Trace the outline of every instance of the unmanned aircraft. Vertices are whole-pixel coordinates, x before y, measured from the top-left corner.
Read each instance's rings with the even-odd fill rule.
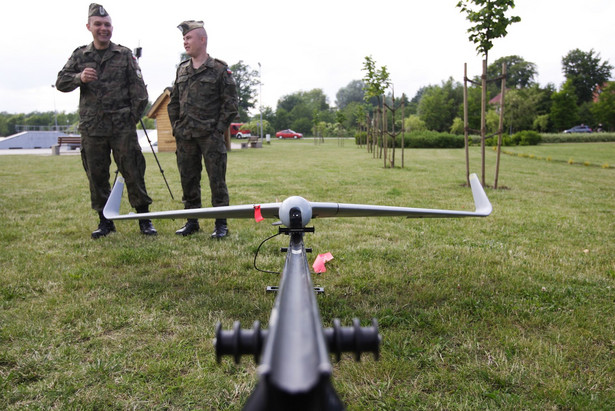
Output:
[[[491,214],[492,206],[476,174],[471,174],[470,181],[476,211],[464,211],[322,202],[311,202],[299,196],[292,196],[282,202],[154,212],[138,214],[120,214],[120,205],[125,179],[118,177],[103,212],[106,218],[113,220],[138,219],[213,218],[274,218],[279,219],[279,233],[289,235],[290,240],[285,262],[267,330],[261,329],[259,321],[255,322],[252,329],[241,329],[239,322],[235,322],[232,330],[226,332],[217,324],[214,343],[218,362],[223,355],[232,355],[237,363],[242,355],[252,355],[258,364],[259,381],[243,408],[247,410],[340,410],[345,408],[331,384],[332,368],[329,355],[333,353],[339,361],[342,352],[353,352],[358,362],[363,352],[371,352],[378,359],[381,338],[375,318],[370,327],[361,327],[357,318],[351,327],[341,327],[339,320],[334,320],[332,328],[323,329],[307,258],[307,252],[303,240],[304,234],[315,231],[308,225],[313,218],[348,217],[370,217],[395,216],[411,218],[440,218],[485,217]]]

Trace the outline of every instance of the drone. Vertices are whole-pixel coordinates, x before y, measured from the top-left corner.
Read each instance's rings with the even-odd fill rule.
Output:
[[[318,290],[313,284],[306,254],[311,250],[304,245],[304,234],[314,232],[314,227],[307,227],[314,218],[357,217],[456,218],[490,216],[492,206],[475,173],[469,178],[476,211],[465,211],[324,202],[311,202],[300,196],[291,196],[281,202],[140,213],[120,214],[120,206],[125,179],[118,176],[103,212],[109,220],[197,218],[232,218],[278,219],[279,233],[289,235],[289,246],[282,249],[287,255],[267,329],[263,329],[257,320],[251,329],[243,329],[237,320],[231,330],[222,330],[220,322],[216,326],[214,345],[218,362],[224,356],[233,356],[237,364],[242,355],[252,355],[258,366],[259,381],[244,406],[244,410],[344,410],[345,406],[333,388],[331,354],[339,361],[342,353],[352,352],[358,362],[362,353],[372,353],[378,360],[381,338],[375,318],[369,326],[361,326],[359,319],[353,319],[353,326],[343,327],[336,318],[331,328],[323,328],[316,298]]]

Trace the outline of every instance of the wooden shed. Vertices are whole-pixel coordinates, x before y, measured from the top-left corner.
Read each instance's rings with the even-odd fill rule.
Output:
[[[158,139],[158,152],[176,152],[176,143],[172,133],[172,129],[167,109],[167,106],[170,100],[171,87],[165,89],[163,93],[156,100],[146,115],[148,118],[152,118],[156,120],[156,124]]]
[[[168,86],[154,103],[146,115],[149,118],[156,119],[156,124],[158,139],[158,152],[176,152],[176,144],[175,139],[172,133],[172,128],[167,109],[167,107],[170,101],[170,96],[172,88]],[[227,150],[231,150],[230,131],[228,128],[225,132],[225,139]]]

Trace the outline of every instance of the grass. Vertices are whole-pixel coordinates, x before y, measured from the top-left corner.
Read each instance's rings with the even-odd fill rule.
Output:
[[[380,361],[353,362],[350,354],[334,367],[334,386],[349,409],[615,409],[615,211],[614,169],[569,166],[566,162],[534,161],[527,157],[503,156],[499,183],[505,190],[486,189],[495,209],[487,219],[415,220],[384,218],[313,220],[316,232],[306,236],[306,245],[316,253],[331,252],[334,257],[324,274],[313,277],[327,292],[317,298],[325,327],[338,317],[347,326],[355,316],[366,326],[373,316],[379,320],[383,342]],[[248,328],[255,319],[267,324],[274,297],[264,292],[266,285],[278,285],[278,277],[251,269],[254,252],[261,240],[277,231],[266,222],[230,220],[231,238],[218,242],[208,239],[209,220],[201,222],[206,231],[184,239],[172,234],[184,221],[156,220],[157,238],[141,237],[136,222],[119,222],[117,233],[95,242],[88,235],[97,226],[79,157],[4,156],[0,158],[0,280],[0,409],[240,409],[257,381],[255,365],[247,356],[239,366],[227,359],[217,365],[211,342],[217,320],[228,329],[236,319]],[[465,186],[464,150],[406,150],[406,168],[382,169],[382,162],[346,141],[345,147],[329,141],[319,146],[309,141],[274,141],[262,149],[236,150],[229,154],[228,181],[232,204],[268,202],[299,194],[311,200],[461,209],[473,206],[470,190]],[[179,200],[172,201],[151,155],[147,155],[148,167],[146,179],[155,210],[183,208]],[[281,270],[284,258],[277,250],[287,241],[282,235],[263,246],[258,267]],[[182,196],[173,153],[158,154],[176,199]],[[573,147],[584,152],[581,161],[602,162],[605,145],[589,144]],[[487,184],[491,185],[495,154],[488,150]],[[472,171],[479,172],[478,148],[471,149]],[[569,145],[542,147],[555,157]]]
[[[543,144],[536,146],[526,146],[504,147],[501,149],[508,154],[528,157],[528,158],[572,164],[591,166],[596,166],[604,168],[611,168],[615,167],[615,143],[568,143],[564,144]]]

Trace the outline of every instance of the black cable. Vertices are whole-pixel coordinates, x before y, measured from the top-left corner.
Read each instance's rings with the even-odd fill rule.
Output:
[[[281,234],[281,232],[278,232],[278,233],[271,236],[262,241],[256,250],[253,264],[255,269],[258,271],[266,273],[275,274],[281,274],[278,270],[278,272],[273,271],[263,270],[257,267],[256,262],[259,252],[260,249],[264,243]]]

